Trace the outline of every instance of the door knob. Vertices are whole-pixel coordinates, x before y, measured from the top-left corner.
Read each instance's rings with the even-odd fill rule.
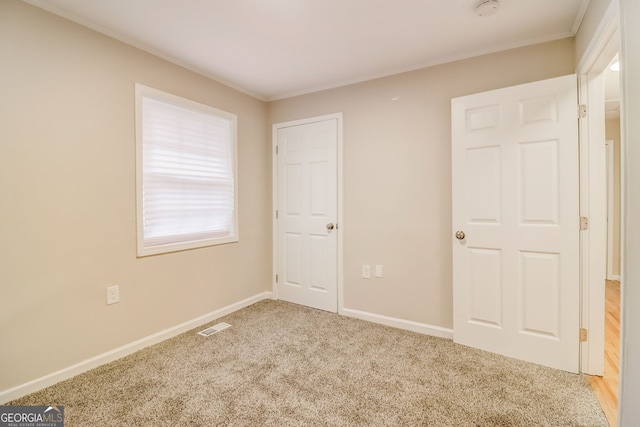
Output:
[[[455,233],[455,237],[459,240],[463,240],[465,237],[465,233],[462,231],[460,230]]]
[[[326,225],[326,229],[329,231],[332,231],[335,227],[333,223],[330,223]]]

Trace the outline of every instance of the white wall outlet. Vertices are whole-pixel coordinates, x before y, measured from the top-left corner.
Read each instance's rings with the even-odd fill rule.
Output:
[[[382,278],[383,276],[383,266],[381,265],[375,265],[375,277],[378,278]]]
[[[107,287],[107,305],[109,305],[114,304],[119,302],[119,286],[115,286]]]
[[[371,277],[371,270],[370,265],[362,265],[362,277],[368,279],[372,278]]]

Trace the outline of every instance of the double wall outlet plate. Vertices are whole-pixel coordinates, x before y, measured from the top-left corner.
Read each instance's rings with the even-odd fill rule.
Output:
[[[362,278],[369,279],[373,276],[370,275],[372,274],[370,265],[362,265]],[[383,276],[383,266],[379,264],[374,266],[375,270],[374,272],[376,278],[382,278]]]

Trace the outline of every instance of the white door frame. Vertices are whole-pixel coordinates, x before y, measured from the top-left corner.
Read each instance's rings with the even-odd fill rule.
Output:
[[[588,339],[580,345],[580,362],[581,372],[592,375],[602,375],[604,370],[604,309],[605,305],[604,282],[606,275],[606,178],[604,151],[605,133],[604,94],[602,73],[618,51],[618,5],[616,1],[612,1],[605,13],[601,22],[583,57],[577,67],[580,103],[587,106],[587,116],[580,120],[579,128],[580,136],[580,215],[589,218],[589,229],[581,232],[581,327],[588,330]]]
[[[344,307],[343,298],[343,236],[345,231],[343,216],[343,113],[335,113],[326,115],[318,116],[273,124],[272,129],[272,239],[273,250],[272,271],[272,290],[274,299],[278,299],[278,287],[276,281],[276,275],[278,271],[278,222],[276,216],[276,212],[278,205],[278,168],[277,145],[278,140],[277,135],[279,129],[289,127],[308,124],[322,121],[336,119],[337,123],[337,232],[337,300],[338,314],[343,314]]]

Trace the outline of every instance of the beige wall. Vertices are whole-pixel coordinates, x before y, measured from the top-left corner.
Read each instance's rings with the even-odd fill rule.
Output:
[[[0,9],[0,392],[270,289],[271,285],[270,158],[266,104],[208,79],[16,0],[1,0]],[[240,243],[136,259],[134,102],[135,81],[238,114]],[[121,303],[107,307],[105,287],[116,284],[120,286]]]
[[[614,148],[613,164],[614,180],[613,190],[614,194],[613,201],[614,206],[613,219],[613,263],[612,273],[616,276],[620,276],[620,249],[621,245],[620,238],[620,231],[621,217],[620,208],[621,204],[620,197],[621,192],[620,183],[620,119],[610,119],[605,121],[605,134],[606,140],[612,140]]]
[[[576,65],[577,64],[586,59],[586,55],[590,54],[589,48],[591,43],[596,39],[595,37],[600,29],[599,26],[602,25],[603,19],[607,13],[607,11],[616,0],[590,0],[586,11],[575,38]]]
[[[569,74],[574,70],[574,39],[557,41],[479,57],[334,89],[277,101],[269,103],[269,122],[274,123],[338,112],[344,113],[344,307],[447,328],[452,328],[452,310],[450,104],[451,98],[483,91]],[[383,264],[384,279],[360,279],[362,264]]]

